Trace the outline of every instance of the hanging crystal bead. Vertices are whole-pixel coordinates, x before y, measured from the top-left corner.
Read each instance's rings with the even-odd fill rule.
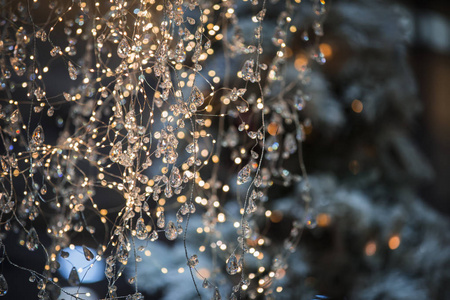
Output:
[[[231,275],[235,275],[238,272],[239,268],[236,256],[235,257],[234,252],[229,258],[226,267],[227,272]]]
[[[176,226],[175,225],[172,221],[169,221],[165,230],[165,235],[168,240],[174,240],[176,239],[178,235]]]
[[[128,55],[130,51],[130,46],[126,38],[124,37],[119,43],[117,50],[117,53],[119,57],[123,59],[128,57]]]
[[[29,251],[35,251],[37,248],[38,250],[39,241],[37,233],[35,229],[33,228],[31,228],[28,233],[26,239],[26,246]]]
[[[249,164],[246,164],[238,173],[237,182],[239,185],[248,182],[250,179],[251,169]]]

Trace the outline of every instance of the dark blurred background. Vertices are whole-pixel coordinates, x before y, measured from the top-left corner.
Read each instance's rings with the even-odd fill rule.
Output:
[[[410,7],[414,15],[414,43],[410,50],[410,62],[414,70],[419,90],[419,96],[423,103],[424,111],[416,126],[417,141],[421,144],[435,171],[435,179],[429,185],[422,189],[421,194],[424,200],[432,206],[443,213],[450,215],[450,104],[450,1],[442,0],[416,0],[412,1],[403,1],[404,5]]]
[[[414,15],[414,43],[410,49],[410,62],[415,74],[419,90],[419,96],[423,104],[424,112],[416,124],[416,139],[421,145],[423,150],[427,155],[435,171],[435,180],[427,186],[422,189],[421,194],[424,200],[441,212],[450,215],[450,187],[449,183],[450,175],[450,79],[450,2],[445,0],[416,0],[412,1],[403,1],[404,5],[410,8]]]

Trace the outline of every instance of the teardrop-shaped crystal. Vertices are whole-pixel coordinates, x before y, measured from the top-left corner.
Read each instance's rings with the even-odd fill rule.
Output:
[[[72,286],[78,286],[80,284],[80,280],[78,272],[75,267],[72,267],[72,268],[69,275],[68,280],[69,284]]]
[[[71,101],[72,100],[72,96],[68,93],[67,92],[63,92],[63,95],[66,101]]]
[[[238,262],[236,257],[233,252],[233,254],[229,257],[226,267],[227,272],[231,275],[235,275],[238,271],[239,269]]]
[[[195,213],[196,209],[195,205],[193,205],[195,204],[191,202],[189,205],[189,211],[191,214]]]
[[[35,251],[37,248],[38,250],[39,241],[37,233],[35,229],[33,228],[31,228],[28,233],[26,239],[26,246],[29,251]]]
[[[0,274],[0,296],[3,296],[7,294],[8,290],[8,285],[6,280],[3,274]]]
[[[150,235],[150,240],[152,241],[156,241],[159,237],[159,236],[156,230],[154,230]]]
[[[237,184],[243,184],[250,180],[251,169],[249,164],[246,164],[238,173]]]
[[[121,156],[122,156],[122,145],[121,141],[119,141],[112,147],[110,152],[109,154],[110,160],[114,162],[118,162],[119,161]]]
[[[254,199],[249,199],[247,208],[246,209],[247,214],[250,214],[256,211],[257,209],[256,203]]]
[[[194,152],[196,149],[196,145],[195,143],[191,143],[187,146],[186,147],[186,152],[190,153],[194,153]]]
[[[147,238],[148,234],[145,223],[143,218],[139,218],[136,223],[136,237],[141,240],[145,240]]]
[[[12,124],[16,123],[19,119],[19,115],[20,113],[19,109],[16,109],[16,111],[15,109],[11,115],[10,119]]]
[[[186,19],[190,25],[194,25],[195,23],[195,19],[194,19],[190,17],[186,17]]]
[[[31,138],[31,144],[34,146],[40,146],[44,141],[44,131],[41,125],[39,125],[34,131]]]
[[[114,116],[117,118],[121,118],[123,115],[123,111],[121,105],[117,102],[115,106]]]
[[[119,57],[123,59],[128,57],[128,55],[130,51],[130,46],[126,38],[124,37],[120,42],[117,49],[117,53]]]
[[[180,172],[178,168],[174,166],[172,169],[172,171],[169,179],[170,183],[170,185],[174,188],[175,188],[179,187],[182,183],[182,178],[180,174]]]
[[[187,215],[185,214],[189,213],[189,207],[187,203],[185,203],[181,206],[180,211],[182,215]]]
[[[52,117],[53,116],[55,111],[54,108],[55,107],[50,107],[47,111],[47,116]]]
[[[167,184],[164,190],[164,194],[166,198],[171,198],[173,195],[173,191],[170,185],[168,184]]]
[[[174,240],[176,239],[178,234],[177,231],[175,224],[171,221],[169,221],[165,230],[165,235],[168,240]]]
[[[198,265],[199,262],[198,257],[198,256],[194,254],[194,255],[191,256],[188,261],[188,266],[190,266],[192,268]]]
[[[213,300],[221,300],[221,296],[219,290],[217,289],[215,289],[214,295],[212,299]]]
[[[195,105],[197,107],[201,106],[204,102],[204,97],[202,92],[195,86],[193,86],[191,94],[189,100],[190,103]]]
[[[90,260],[94,259],[94,255],[87,247],[83,245],[83,247],[82,245],[84,255],[86,259],[86,260],[90,261]]]
[[[47,187],[45,184],[41,187],[40,191],[41,195],[45,195],[47,192]]]
[[[162,228],[166,227],[165,226],[165,216],[163,211],[161,211],[157,219],[157,227]]]
[[[69,61],[68,64],[68,68],[69,76],[71,80],[76,80],[77,78],[77,71],[75,67],[71,61]]]
[[[117,251],[117,260],[124,265],[126,265],[128,261],[129,253],[127,247],[122,243],[121,243],[118,248]]]
[[[202,287],[204,288],[208,288],[209,287],[209,283],[207,279],[206,278],[203,280]]]
[[[186,58],[186,54],[183,42],[184,41],[180,39],[180,40],[176,47],[175,52],[176,56],[175,58],[176,62],[180,63],[184,62]]]
[[[243,80],[247,81],[252,80],[252,79],[254,76],[254,72],[253,68],[254,66],[254,62],[251,58],[251,60],[247,60],[244,64],[244,65],[241,71],[242,77]]]

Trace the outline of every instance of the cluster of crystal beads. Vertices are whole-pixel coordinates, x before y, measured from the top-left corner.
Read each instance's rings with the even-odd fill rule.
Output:
[[[116,298],[119,293],[115,284],[131,263],[142,262],[139,253],[159,240],[184,248],[190,272],[199,276],[214,299],[221,299],[218,279],[227,274],[234,283],[231,300],[241,293],[272,295],[278,270],[286,268],[286,258],[298,242],[303,225],[314,227],[314,213],[308,206],[311,199],[301,156],[297,173],[288,170],[284,162],[297,156],[309,122],[298,115],[310,99],[306,89],[310,71],[307,63],[295,67],[298,76],[287,77],[288,68],[294,65],[290,45],[298,30],[302,30],[301,38],[312,57],[304,59],[323,63],[326,59],[317,47],[317,39],[323,35],[323,22],[327,7],[324,0],[313,0],[312,35],[293,20],[302,7],[301,1],[237,1],[179,0],[49,1],[35,0],[26,5],[20,1],[10,1],[1,7],[0,76],[0,118],[2,150],[1,154],[0,221],[8,235],[19,232],[19,244],[36,253],[44,248],[47,261],[44,270],[28,270],[38,288],[38,298],[47,299],[58,275],[59,264],[55,257],[70,261],[71,257],[65,249],[83,235],[86,244],[95,245],[95,252],[83,244],[81,249],[88,265],[102,260],[106,262],[105,276],[108,281],[107,298]],[[260,219],[270,219],[271,211],[267,190],[275,184],[288,185],[301,181],[305,186],[302,197],[306,204],[307,215],[300,213],[280,252],[265,246],[267,239],[258,225]],[[274,260],[261,271],[246,269],[245,258],[250,257],[263,262],[263,256],[275,256]],[[207,278],[196,269],[203,267],[200,254],[217,263]],[[186,244],[193,243],[192,232],[203,236],[198,255],[187,252]],[[75,266],[70,271],[66,282],[73,287],[84,283]],[[7,276],[0,274],[0,296],[8,292]],[[200,215],[202,224],[193,230],[188,225],[192,215]],[[235,230],[222,235],[220,223],[229,223]],[[225,209],[230,201],[240,207],[236,211]],[[136,251],[136,240],[150,242]],[[137,292],[126,299],[143,299],[142,293]],[[279,13],[274,17],[266,13],[274,6]],[[137,286],[139,279],[133,276],[128,282]],[[261,280],[268,277],[273,284],[260,284]],[[0,242],[3,251],[2,260],[9,250]],[[243,10],[252,11],[251,16],[242,15]],[[270,42],[263,49],[264,37]],[[41,217],[46,222],[34,222]]]

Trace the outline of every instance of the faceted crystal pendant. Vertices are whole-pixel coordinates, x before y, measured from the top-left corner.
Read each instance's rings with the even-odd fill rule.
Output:
[[[220,290],[216,289],[215,290],[212,300],[221,300],[221,296],[219,291]]]
[[[122,156],[122,145],[121,141],[119,141],[112,147],[110,153],[109,152],[109,157],[113,162],[117,162],[119,161],[121,156]]]
[[[248,164],[242,168],[238,173],[237,183],[238,185],[246,183],[248,180],[249,182],[251,172],[250,165]]]
[[[90,260],[94,259],[94,255],[87,247],[83,245],[82,247],[83,249],[83,253],[86,259],[86,260],[90,261]]]
[[[41,195],[45,195],[47,192],[47,187],[45,184],[41,187],[40,191]]]
[[[68,93],[67,92],[63,92],[63,95],[66,101],[71,101],[72,100],[72,96]]]
[[[166,198],[171,198],[173,196],[173,192],[171,187],[169,187],[171,186],[167,184],[164,190],[164,194]]]
[[[31,144],[34,146],[40,146],[44,141],[44,131],[41,125],[39,125],[34,131],[31,138]]]
[[[189,213],[189,207],[187,203],[185,203],[181,206],[180,211],[182,215],[187,215],[185,214]]]
[[[253,77],[254,79],[254,73],[253,69],[254,65],[254,61],[252,60],[247,60],[244,64],[244,65],[241,71],[242,75],[242,79],[246,81],[252,80]]]
[[[209,285],[210,287],[208,280],[206,278],[203,280],[202,287],[205,288],[209,288]]]
[[[69,61],[68,64],[68,68],[69,76],[71,80],[76,80],[77,78],[77,71],[75,67],[71,61]]]
[[[186,152],[191,153],[193,153],[196,149],[196,145],[195,143],[191,143],[187,146],[186,147]]]
[[[189,211],[191,214],[195,213],[196,209],[195,205],[193,205],[195,204],[191,202],[189,205]]]
[[[117,250],[117,260],[124,265],[126,265],[128,261],[129,253],[125,244],[121,243],[120,243]]]
[[[141,240],[145,240],[147,238],[148,234],[147,229],[146,231],[146,226],[143,218],[139,218],[136,223],[136,237]]]
[[[180,40],[176,47],[175,52],[176,56],[175,58],[176,62],[180,63],[184,62],[186,58],[186,54],[183,42],[184,41],[180,39]]]
[[[75,267],[72,267],[72,268],[69,275],[68,280],[69,284],[72,286],[78,286],[80,284],[80,280],[78,272]]]
[[[121,106],[117,101],[115,105],[114,116],[117,118],[121,118],[123,115],[123,111]]]
[[[174,166],[172,169],[172,171],[169,179],[170,183],[170,185],[174,188],[175,188],[179,187],[182,183],[182,178],[180,174],[180,172],[178,168]]]
[[[124,37],[120,42],[117,49],[117,53],[119,57],[123,59],[128,57],[128,55],[130,51],[130,46],[126,38]]]
[[[29,251],[35,251],[37,248],[38,250],[39,241],[37,233],[35,229],[33,228],[31,228],[28,233],[26,239],[26,246]]]
[[[157,240],[159,236],[156,230],[154,230],[150,235],[150,239],[151,241],[155,241]]]
[[[165,235],[168,240],[174,240],[177,238],[178,232],[177,234],[177,229],[175,225],[172,221],[169,221],[165,230]]]
[[[199,87],[194,86],[192,89],[191,96],[190,94],[189,102],[197,107],[200,107],[204,102],[204,97],[202,93],[198,88]]]
[[[194,255],[191,256],[188,261],[188,266],[190,266],[192,268],[198,265],[199,262],[198,257],[198,256],[194,254]]]
[[[157,227],[160,228],[164,228],[165,226],[165,216],[163,211],[161,211],[158,217],[157,222]]]
[[[8,290],[8,285],[6,280],[3,274],[0,274],[0,296],[3,296],[7,294]]]
[[[12,124],[16,123],[19,119],[19,113],[20,115],[19,109],[16,109],[16,111],[15,109],[11,115],[10,119]]]
[[[231,275],[235,275],[238,271],[239,269],[238,262],[236,257],[233,252],[233,254],[229,257],[226,267],[227,272]]]

